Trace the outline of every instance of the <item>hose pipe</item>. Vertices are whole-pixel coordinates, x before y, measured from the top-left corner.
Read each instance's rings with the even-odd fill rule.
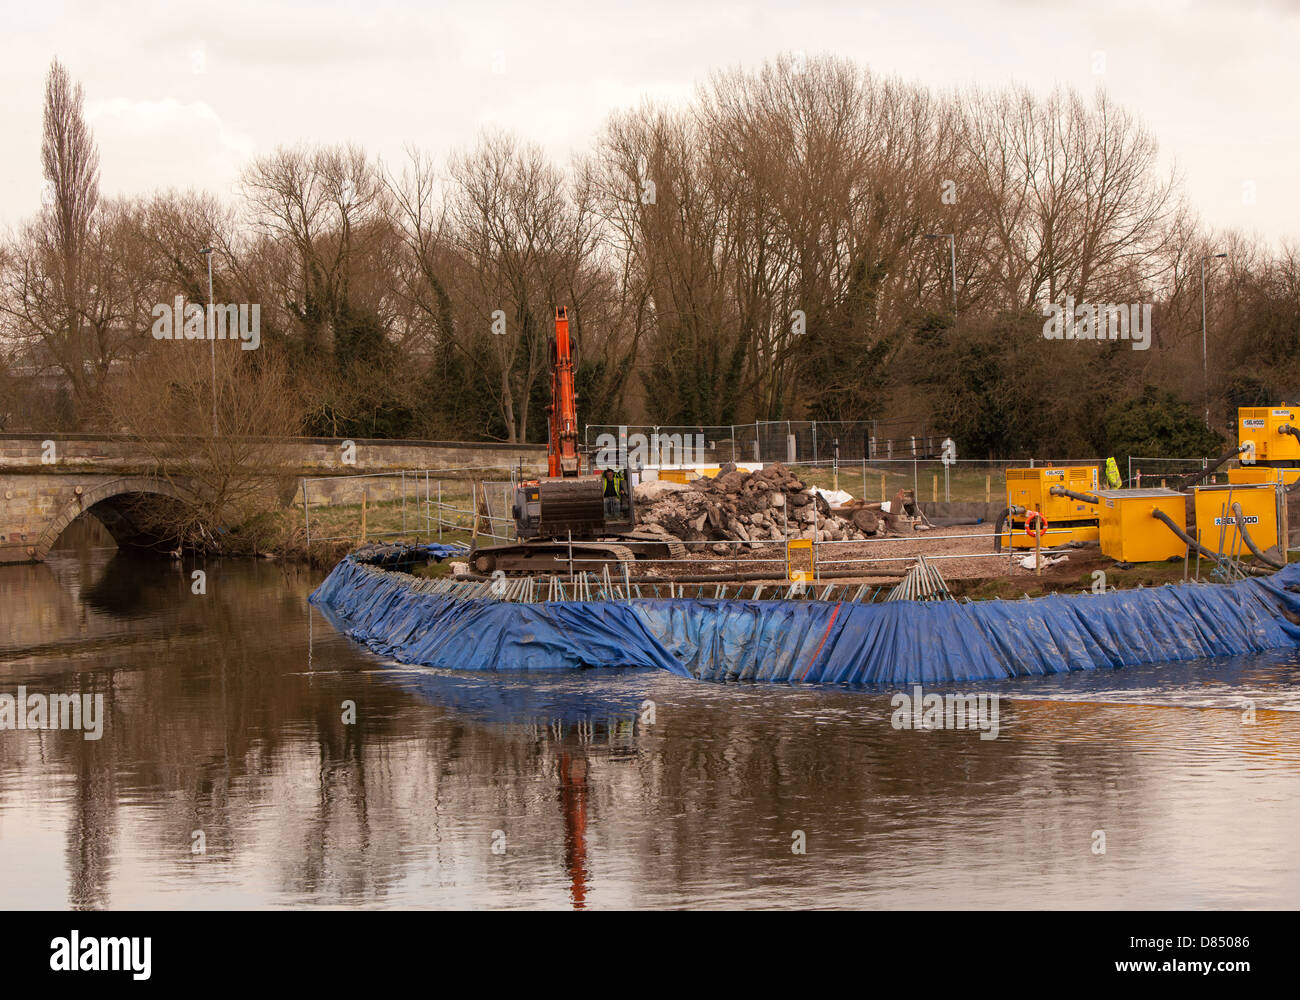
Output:
[[[1082,502],[1095,505],[1099,504],[1100,500],[1098,497],[1088,494],[1076,492],[1062,486],[1054,485],[1049,490],[1050,494],[1056,496],[1064,496]]]
[[[1191,548],[1197,551],[1203,556],[1218,564],[1224,561],[1220,554],[1209,549],[1202,545],[1180,527],[1163,511],[1157,509],[1152,511],[1152,516],[1163,523]]]
[[[1001,535],[1010,512],[1010,508],[1004,508],[998,515],[995,522],[994,547],[994,552],[997,553],[1001,551],[1002,547],[1002,540]]]
[[[1277,569],[1285,567],[1285,562],[1278,561],[1275,557],[1270,556],[1261,551],[1251,536],[1245,524],[1245,516],[1240,503],[1234,502],[1231,508],[1235,516],[1237,528],[1247,546],[1257,559]]]
[[[1013,505],[1005,508],[999,513],[995,523],[994,546],[994,552],[999,553],[1002,549],[1002,540],[1001,535],[1008,518],[1013,515],[1020,516],[1026,514],[1026,508],[1019,506]]]
[[[1249,446],[1242,444],[1226,452],[1204,469],[1194,471],[1185,475],[1176,481],[1175,490],[1184,491],[1194,482],[1211,474],[1227,461],[1247,450]]]

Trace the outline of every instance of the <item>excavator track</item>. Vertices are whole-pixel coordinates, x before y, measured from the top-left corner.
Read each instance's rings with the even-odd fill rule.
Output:
[[[509,576],[540,574],[566,574],[570,572],[599,571],[603,562],[617,567],[625,563],[630,567],[636,562],[636,554],[632,548],[614,542],[574,541],[571,546],[568,541],[532,541],[477,549],[471,555],[471,568],[477,574],[490,575],[498,570]]]
[[[572,541],[572,550],[567,540],[532,540],[480,548],[470,554],[471,569],[476,574],[489,575],[498,570],[509,576],[541,574],[567,574],[584,570],[599,571],[603,562],[620,568],[625,562],[630,572],[640,564],[654,560],[642,568],[642,572],[655,573],[663,567],[659,560],[684,560],[688,554],[686,546],[678,540],[651,534],[635,534],[601,541]],[[570,566],[570,550],[575,564]]]
[[[660,546],[663,550],[661,555],[642,555],[641,558],[653,558],[682,559],[687,558],[688,550],[684,543],[675,538],[667,537],[653,533],[634,531],[622,536],[619,540],[625,543],[631,542],[642,543],[647,546]]]

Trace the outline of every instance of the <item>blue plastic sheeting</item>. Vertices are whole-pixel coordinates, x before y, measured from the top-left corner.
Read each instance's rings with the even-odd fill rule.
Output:
[[[1185,585],[1016,601],[851,603],[847,602],[659,599],[626,602],[507,603],[488,599],[461,601],[412,591],[413,578],[343,560],[311,597],[347,622],[348,634],[398,661],[463,670],[530,670],[620,666],[655,667],[698,679],[871,684],[934,683],[1009,678],[1239,654],[1300,645],[1300,628],[1286,619],[1299,613],[1300,563],[1272,575],[1227,585]]]
[[[629,605],[610,602],[566,602],[519,604],[486,599],[460,600],[414,591],[412,577],[360,564],[348,558],[339,563],[310,599],[327,606],[348,625],[348,634],[382,654],[404,662],[451,669],[536,671],[603,666],[656,667],[689,677],[687,670],[673,659],[651,635]]]

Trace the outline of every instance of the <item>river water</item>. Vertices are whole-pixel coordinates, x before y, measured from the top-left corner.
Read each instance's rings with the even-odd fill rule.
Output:
[[[976,732],[893,729],[889,691],[701,684],[657,672],[629,671],[502,677],[411,669],[383,660],[338,633],[305,599],[323,575],[266,561],[144,562],[95,547],[89,535],[37,566],[0,567],[0,692],[97,693],[105,696],[102,738],[69,731],[0,730],[0,906],[45,908],[410,907],[1295,907],[1300,900],[1300,656],[1297,652],[964,687],[1001,693],[999,738],[982,741]],[[192,594],[193,569],[206,571],[206,594]]]

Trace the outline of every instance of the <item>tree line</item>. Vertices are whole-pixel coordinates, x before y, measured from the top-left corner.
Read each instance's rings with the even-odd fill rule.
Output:
[[[81,89],[56,60],[47,77],[41,159],[46,182],[40,210],[0,244],[0,421],[43,429],[133,429],[150,418],[196,434],[235,426],[317,435],[545,441],[553,308],[568,305],[575,338],[580,418],[587,422],[713,425],[772,419],[866,420],[918,415],[957,439],[964,455],[1096,454],[1143,433],[1205,450],[1217,444],[1203,418],[1226,430],[1237,406],[1279,401],[1300,389],[1300,246],[1206,228],[1186,201],[1178,174],[1161,168],[1156,136],[1103,92],[962,89],[944,92],[878,75],[845,59],[781,56],[756,69],[715,73],[682,105],[645,104],[611,114],[590,147],[560,166],[536,145],[508,132],[486,132],[471,148],[437,155],[411,146],[401,163],[386,163],[355,146],[280,148],[245,165],[235,197],[172,190],[134,199],[100,197],[97,150],[83,114]],[[157,303],[207,302],[209,248],[214,302],[260,304],[260,349],[216,343],[217,378],[207,371],[208,345],[158,341],[150,334]],[[1152,305],[1151,345],[1045,339],[1044,304],[1078,302]],[[1201,352],[1201,271],[1205,269],[1209,361]]]

